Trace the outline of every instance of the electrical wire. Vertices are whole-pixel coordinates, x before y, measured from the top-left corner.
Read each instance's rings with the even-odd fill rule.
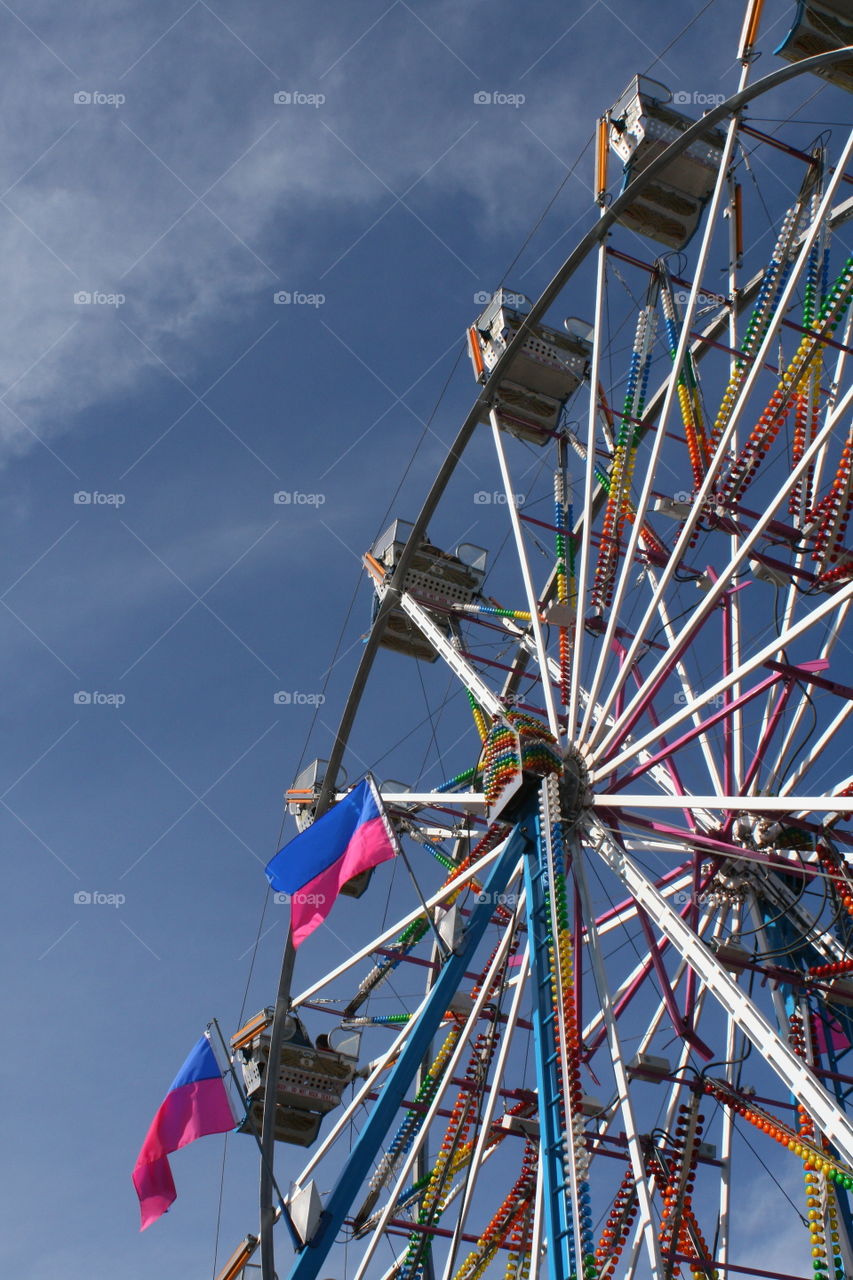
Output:
[[[517,264],[522,255],[540,227],[564,188],[576,170],[595,138],[595,132],[592,132],[572,165],[568,170],[551,198],[536,221],[513,259],[504,272],[502,279],[506,280]]]
[[[693,16],[655,59],[651,63],[642,74],[646,76],[684,36],[687,32],[712,6],[717,0],[707,0],[706,4]]]

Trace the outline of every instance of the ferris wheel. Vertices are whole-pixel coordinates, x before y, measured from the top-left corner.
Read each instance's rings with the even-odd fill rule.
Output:
[[[265,1142],[263,1280],[273,1278],[273,1224],[283,1219],[276,1274],[299,1280],[474,1280],[483,1275],[547,1280],[853,1274],[853,671],[853,550],[845,536],[853,499],[853,259],[849,254],[851,136],[802,146],[752,128],[742,114],[751,100],[808,71],[849,90],[853,68],[853,7],[848,0],[808,0],[781,51],[792,65],[748,82],[761,5],[750,3],[741,36],[739,93],[694,121],[662,84],[638,75],[598,125],[598,219],[537,302],[502,286],[472,323],[467,346],[480,392],[418,516],[385,529],[363,558],[374,593],[373,622],[334,743],[295,780],[287,799],[303,830],[372,765],[403,855],[346,886],[347,958],[303,986],[289,947],[278,1004],[243,1026],[232,1041]],[[770,147],[785,172],[761,221],[743,157]],[[472,476],[495,478],[479,495],[490,546],[466,541],[458,503]],[[365,758],[359,725],[384,726],[387,753],[378,765]],[[259,1241],[249,1236],[220,1275],[247,1275]],[[276,1139],[288,1158],[279,1201],[269,1159]]]

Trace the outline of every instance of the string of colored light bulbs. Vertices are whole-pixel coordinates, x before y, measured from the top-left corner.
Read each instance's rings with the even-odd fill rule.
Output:
[[[457,1019],[448,1031],[429,1069],[425,1072],[415,1097],[414,1105],[403,1118],[388,1148],[371,1176],[367,1198],[354,1219],[355,1230],[360,1231],[367,1221],[382,1188],[396,1172],[415,1140],[424,1122],[425,1116],[443,1082],[446,1069],[463,1033],[463,1024]],[[480,972],[471,990],[471,1000],[477,1000],[495,955],[494,950]],[[501,982],[501,974],[495,974],[490,985],[489,996],[496,995]],[[429,1186],[435,1174],[434,1169],[420,1181],[417,1189]],[[400,1202],[414,1193],[414,1187],[401,1195]],[[516,939],[512,947],[513,953],[518,944]],[[409,1014],[404,1014],[401,1019],[408,1020]]]
[[[589,1155],[586,1145],[582,1101],[580,1043],[580,1029],[577,1024],[573,935],[570,925],[566,888],[567,859],[563,823],[551,823],[551,814],[560,812],[559,784],[555,775],[547,779],[540,796],[540,820],[542,832],[550,826],[554,875],[550,874],[545,839],[540,840],[539,859],[545,885],[547,916],[556,923],[556,936],[551,929],[547,941],[553,1014],[554,1046],[558,1062],[566,1055],[566,1072],[568,1079],[568,1098],[558,1089],[557,1102],[567,1145],[563,1151],[564,1180],[569,1186],[574,1175],[580,1234],[579,1248],[584,1276],[591,1277],[597,1274],[589,1181]],[[560,1041],[560,1023],[565,1029],[565,1046]]]
[[[651,354],[655,325],[654,307],[648,303],[639,313],[629,366],[626,389],[609,479],[608,494],[600,537],[598,557],[591,596],[592,609],[600,611],[610,603],[626,515],[625,507],[629,497],[639,436],[638,424],[644,408],[651,362]]]

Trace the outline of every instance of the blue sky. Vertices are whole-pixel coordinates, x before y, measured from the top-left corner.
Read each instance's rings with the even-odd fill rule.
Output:
[[[324,752],[369,623],[369,592],[358,566],[422,437],[391,514],[413,514],[474,391],[464,357],[433,420],[424,426],[451,371],[480,291],[494,288],[590,135],[595,119],[702,6],[640,0],[626,14],[607,4],[346,1],[78,3],[71,12],[34,0],[24,8],[0,3],[4,65],[0,232],[0,523],[5,551],[0,626],[6,670],[0,819],[7,881],[3,905],[6,1132],[5,1207],[13,1227],[0,1243],[0,1270],[38,1280],[119,1272],[123,1277],[208,1275],[212,1266],[221,1143],[200,1144],[174,1161],[180,1201],[166,1219],[140,1238],[129,1170],[161,1094],[210,1016],[233,1028],[249,981],[247,1013],[272,999],[284,924],[268,906],[251,980],[249,963],[267,893],[261,867],[278,845],[282,794],[303,759]],[[732,91],[740,4],[719,0],[654,71],[674,89]],[[549,212],[509,282],[535,297],[593,214],[589,151]],[[233,1141],[221,1235],[226,1254],[255,1222],[255,1165],[248,1140]],[[493,487],[487,471],[461,477],[457,536],[487,541],[473,492]],[[768,3],[766,49],[782,36],[790,5]],[[276,690],[313,697],[326,687],[310,744],[311,704],[274,702]],[[398,734],[378,717],[363,739],[378,752]],[[120,905],[74,903],[75,893],[122,895]],[[477,103],[482,92],[516,101]],[[323,686],[339,640],[342,657]]]

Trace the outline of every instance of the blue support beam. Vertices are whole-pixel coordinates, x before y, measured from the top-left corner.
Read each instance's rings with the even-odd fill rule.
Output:
[[[289,1274],[289,1280],[316,1280],[366,1177],[370,1172],[420,1066],[424,1054],[444,1017],[494,913],[494,904],[505,890],[511,874],[520,857],[534,842],[533,810],[520,819],[491,870],[457,947],[440,971],[424,1007],[383,1087],[366,1123],[358,1136],[326,1204],[313,1237],[297,1256]]]
[[[535,992],[533,1018],[539,1107],[540,1147],[543,1175],[543,1203],[549,1280],[568,1280],[577,1275],[576,1244],[571,1213],[570,1189],[567,1184],[567,1166],[565,1145],[571,1138],[564,1132],[561,1099],[560,1065],[555,1046],[555,1017],[549,949],[552,931],[548,898],[549,884],[540,820],[537,813],[537,847],[525,859],[525,878],[530,955]]]

